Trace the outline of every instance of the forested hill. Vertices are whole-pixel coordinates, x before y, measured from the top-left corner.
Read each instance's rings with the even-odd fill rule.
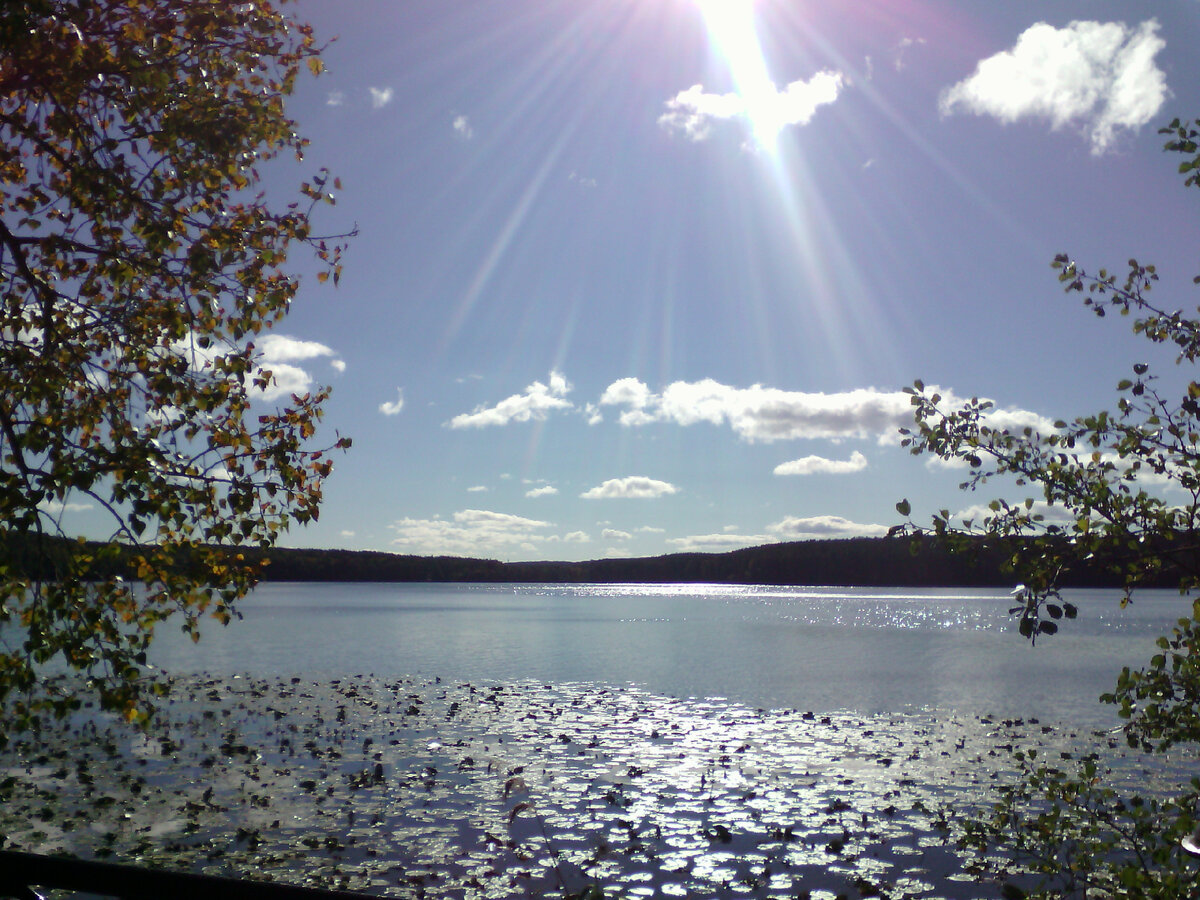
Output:
[[[858,538],[770,544],[723,553],[682,553],[634,559],[602,559],[578,562],[503,562],[495,560],[444,556],[426,557],[370,551],[230,548],[230,563],[256,565],[266,560],[260,575],[265,581],[426,582],[681,583],[945,587],[1007,586],[1019,580],[1001,566],[1006,554],[996,550],[954,554],[926,539],[898,538]],[[126,560],[128,549],[52,538],[20,537],[0,527],[0,567],[52,581],[68,555],[80,552],[106,556],[106,564],[94,566],[96,573],[134,577]],[[1109,586],[1117,583],[1097,570],[1077,572],[1065,582],[1072,586]],[[1179,578],[1168,570],[1150,587],[1177,584]]]
[[[771,544],[723,553],[682,553],[634,559],[602,559],[580,562],[514,562],[454,557],[423,557],[364,551],[275,549],[268,552],[270,563],[263,571],[263,580],[294,581],[637,583],[692,582],[792,585],[925,586],[1012,586],[1015,577],[1003,570],[1001,553],[953,554],[928,542],[914,543],[908,539],[856,538]],[[1096,573],[1080,573],[1068,583],[1078,586],[1100,586],[1112,583]]]

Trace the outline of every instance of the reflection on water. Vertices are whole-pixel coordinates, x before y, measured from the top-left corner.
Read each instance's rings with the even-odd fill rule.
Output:
[[[1117,592],[1093,591],[1074,595],[1081,617],[1035,647],[1015,634],[1007,610],[1011,602],[1006,590],[832,589],[710,585],[427,585],[266,584],[242,605],[246,619],[227,628],[211,627],[196,647],[164,628],[154,661],[174,670],[257,673],[421,675],[475,681],[532,679],[549,683],[632,684],[673,697],[728,698],[754,707],[873,713],[923,709],[1033,716],[1082,724],[1111,724],[1095,698],[1112,685],[1121,665],[1141,665],[1153,651],[1153,640],[1189,607],[1175,595],[1149,591],[1129,609],[1120,611]]]
[[[737,703],[669,698],[638,690],[574,684],[451,684],[415,679],[345,678],[332,681],[197,677],[178,684],[165,715],[171,729],[144,736],[122,728],[64,728],[48,753],[42,741],[0,757],[0,776],[14,780],[0,814],[0,827],[18,847],[88,854],[98,845],[127,859],[355,888],[414,896],[479,897],[560,896],[599,882],[608,896],[791,897],[877,896],[972,899],[982,894],[940,825],[943,804],[957,815],[988,800],[987,790],[1012,764],[1011,749],[1038,747],[1051,759],[1074,755],[1081,745],[1102,748],[1116,775],[1146,785],[1138,760],[1124,757],[1116,741],[1053,729],[1035,721],[916,714],[866,716],[756,710]],[[1159,779],[1180,779],[1163,766]]]

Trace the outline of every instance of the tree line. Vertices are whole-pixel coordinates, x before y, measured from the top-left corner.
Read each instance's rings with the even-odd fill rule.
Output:
[[[990,544],[980,539],[969,553],[958,552],[926,535],[914,537],[828,539],[771,544],[719,553],[678,553],[649,557],[576,561],[505,562],[493,559],[450,556],[425,556],[333,549],[255,548],[214,548],[225,564],[255,571],[258,580],[281,582],[715,583],[781,585],[835,585],[881,587],[1012,587],[1016,576],[1007,569],[1017,545]],[[34,579],[51,579],[78,553],[96,556],[98,547],[84,542],[30,537],[11,530],[0,531],[0,563],[11,573]],[[1076,587],[1116,587],[1122,583],[1098,557],[1095,564],[1072,573],[1066,584]],[[97,577],[136,580],[135,553],[132,548],[108,555],[106,565],[96,568]],[[1168,587],[1176,577],[1165,571],[1143,584],[1147,587]],[[181,554],[176,567],[186,569],[193,561]]]

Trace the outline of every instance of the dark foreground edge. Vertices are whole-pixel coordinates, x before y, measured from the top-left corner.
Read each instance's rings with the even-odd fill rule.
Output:
[[[124,900],[194,900],[211,900],[216,897],[225,900],[363,900],[371,895],[353,892],[330,890],[196,874],[175,873],[132,866],[47,856],[13,851],[0,851],[0,898],[15,898],[19,900],[36,900],[39,896],[35,888],[62,889],[103,895]]]

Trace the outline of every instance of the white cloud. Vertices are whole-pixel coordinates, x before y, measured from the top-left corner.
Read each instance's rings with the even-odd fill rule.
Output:
[[[696,84],[666,102],[667,111],[660,116],[658,124],[668,131],[681,132],[694,141],[703,141],[710,135],[713,121],[748,117],[748,105],[742,97],[735,93],[717,94],[705,92],[702,85]],[[841,73],[824,69],[807,81],[796,80],[756,103],[755,116],[766,119],[780,126],[808,124],[819,107],[836,101],[845,82]]]
[[[257,363],[261,369],[270,370],[274,382],[258,395],[260,400],[270,401],[280,397],[308,393],[312,386],[313,378],[307,371],[292,363],[319,358],[336,356],[335,351],[322,343],[304,340],[281,334],[270,333],[257,336],[253,343],[258,355]]]
[[[652,526],[642,526],[635,530],[641,533],[660,534],[665,532],[664,528]]]
[[[268,363],[265,359],[262,363],[262,368],[270,371],[272,375],[271,383],[263,390],[257,393],[257,398],[265,402],[269,402],[280,397],[289,397],[294,394],[303,395],[309,392],[313,381],[312,376],[304,370],[296,366],[285,363]]]
[[[627,406],[620,416],[620,422],[628,427],[656,422],[670,422],[684,426],[705,422],[716,425],[728,424],[737,435],[750,442],[768,442],[801,438],[818,439],[860,438],[894,432],[900,427],[912,424],[912,408],[908,394],[865,389],[833,394],[792,392],[755,385],[744,389],[723,385],[711,379],[694,382],[674,382],[656,395],[635,379],[621,379],[605,391],[599,403]]]
[[[474,130],[466,115],[457,115],[453,121],[452,126],[457,135],[464,140],[471,140],[474,136]]]
[[[489,488],[484,485],[475,485],[467,488],[467,492],[472,493],[479,493],[488,492]]]
[[[558,489],[550,485],[546,485],[538,488],[534,488],[526,492],[525,496],[528,498],[537,498],[547,496],[553,496],[559,494]]]
[[[577,171],[573,171],[568,175],[568,180],[584,188],[593,189],[597,187],[598,183],[596,179],[591,177],[580,175]]]
[[[94,505],[90,503],[66,502],[59,500],[43,500],[37,504],[38,509],[48,514],[48,515],[57,517],[65,513],[74,513],[87,511],[93,509]]]
[[[326,104],[330,106],[341,106],[344,102],[345,97],[344,92],[335,90],[327,93],[326,98]]]
[[[397,415],[402,411],[404,404],[403,390],[397,387],[397,400],[391,401],[381,403],[378,408],[380,412],[387,416],[393,416]]]
[[[868,465],[867,459],[860,451],[854,451],[849,460],[833,460],[814,455],[783,463],[775,467],[774,474],[779,475],[840,474],[854,473],[865,469]]]
[[[401,552],[429,555],[477,556],[492,554],[498,555],[514,549],[530,550],[548,539],[543,530],[550,527],[550,523],[492,511],[468,509],[454,513],[452,520],[403,518],[389,526],[397,535],[392,542]]]
[[[342,359],[335,359],[330,362],[331,367],[338,373],[342,373],[346,371],[347,365]]]
[[[1060,527],[1068,527],[1076,522],[1078,516],[1061,505],[1051,505],[1043,501],[1035,501],[1030,509],[1026,510],[1023,504],[1016,504],[1022,513],[1042,516],[1042,525],[1056,525]],[[981,525],[985,519],[998,513],[989,509],[987,505],[982,503],[970,506],[958,511],[951,516],[951,521],[960,523],[966,520],[971,520],[975,526]]]
[[[821,539],[862,536],[885,536],[890,528],[882,525],[857,523],[838,516],[789,517],[768,526],[767,530],[781,540]]]
[[[248,387],[248,396],[255,401],[268,402],[294,394],[303,395],[310,391],[314,379],[310,372],[292,363],[336,355],[334,350],[320,342],[302,340],[285,335],[268,333],[256,336],[252,342],[254,362],[257,368],[256,373],[270,372],[272,377],[266,388]],[[201,373],[213,370],[217,359],[227,354],[240,352],[239,348],[227,343],[212,343],[205,347],[201,346],[199,336],[194,335],[173,342],[166,348],[168,352],[182,358],[194,372]]]
[[[563,541],[569,543],[590,543],[590,538],[584,531],[575,531],[567,534],[563,537]]]
[[[339,536],[343,538],[351,538],[355,537],[355,531],[351,530],[344,530],[339,531]]]
[[[894,64],[896,72],[903,71],[906,66],[906,62],[905,58],[910,48],[916,46],[922,46],[926,44],[925,38],[906,38],[900,40],[896,46]]]
[[[939,104],[943,116],[962,111],[980,115],[990,115],[1007,124],[1028,117],[1046,118],[1055,129],[1074,123],[1088,135],[1094,155],[1105,152],[1121,129],[1136,130],[1155,118],[1169,94],[1164,74],[1153,61],[1166,42],[1158,35],[1158,22],[1152,19],[1133,29],[1122,23],[1075,21],[1060,29],[1040,22],[1023,31],[1013,48],[980,61],[972,76],[942,92]]]
[[[642,476],[630,476],[628,477],[605,480],[600,486],[591,488],[580,495],[584,499],[604,499],[655,498],[665,495],[677,493],[679,489],[670,483]]]
[[[632,534],[625,531],[614,529],[604,529],[601,533],[601,539],[606,540],[628,541],[632,538]]]
[[[600,404],[625,406],[618,419],[625,426],[639,426],[661,421],[686,426],[702,422],[717,425],[728,424],[739,437],[751,443],[801,439],[860,439],[874,436],[881,443],[897,442],[899,428],[913,425],[913,409],[909,395],[901,391],[884,392],[869,388],[831,394],[787,391],[755,385],[748,388],[735,388],[707,379],[697,382],[674,382],[656,395],[636,378],[623,378],[609,386],[600,398]],[[994,427],[1030,427],[1046,433],[1053,430],[1053,421],[1023,409],[993,410],[986,419]],[[951,407],[963,402],[950,391],[941,390],[944,404]]]
[[[393,99],[393,89],[389,87],[378,88],[373,86],[368,88],[372,107],[378,109],[387,105]]]
[[[561,409],[573,409],[573,404],[564,397],[573,388],[559,372],[551,372],[548,385],[537,381],[527,387],[524,393],[510,396],[493,407],[479,407],[473,412],[456,416],[448,423],[451,428],[477,428],[506,425],[512,422],[525,422],[533,419],[544,420],[549,411]]]
[[[723,532],[714,534],[686,536],[688,537],[667,539],[666,543],[675,547],[681,552],[721,552],[776,542],[773,538],[763,535],[742,535],[734,533]]]
[[[308,341],[274,333],[268,333],[257,338],[254,343],[256,349],[262,356],[264,362],[268,364],[276,362],[292,362],[321,357],[334,356],[335,352],[330,347],[315,341]]]

